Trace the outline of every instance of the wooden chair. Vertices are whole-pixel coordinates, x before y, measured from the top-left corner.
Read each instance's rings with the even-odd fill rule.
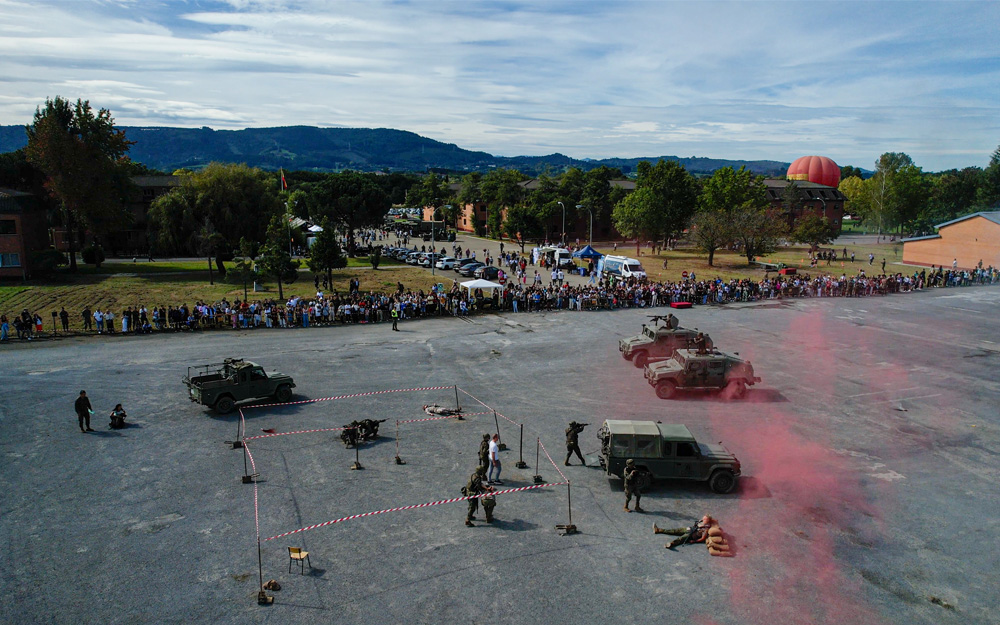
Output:
[[[305,563],[308,563],[311,570],[311,563],[309,560],[309,553],[297,547],[288,547],[289,557],[289,574],[291,571],[293,561],[298,561],[300,565],[300,574],[304,574],[304,569]]]

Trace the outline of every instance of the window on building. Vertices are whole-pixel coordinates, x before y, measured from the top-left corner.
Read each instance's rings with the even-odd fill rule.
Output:
[[[8,235],[17,234],[16,227],[16,221],[12,219],[2,219],[0,222],[0,235]]]
[[[21,266],[19,254],[17,253],[0,253],[0,267],[19,267]]]

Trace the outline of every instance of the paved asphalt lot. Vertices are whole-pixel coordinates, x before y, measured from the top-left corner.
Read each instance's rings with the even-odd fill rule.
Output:
[[[249,622],[450,623],[490,620],[499,623],[998,623],[998,497],[1000,324],[995,321],[1000,289],[970,288],[869,299],[809,300],[681,311],[681,323],[710,331],[718,346],[750,358],[763,381],[740,403],[702,395],[659,401],[637,370],[617,353],[617,338],[637,332],[645,311],[513,315],[406,322],[396,334],[388,326],[61,341],[2,347],[0,474],[0,623],[245,623]],[[743,463],[745,476],[737,493],[719,497],[700,485],[660,483],[642,500],[647,514],[624,514],[620,480],[606,478],[599,469],[571,466],[573,517],[582,534],[562,537],[553,528],[567,520],[565,485],[499,497],[494,526],[463,527],[464,502],[359,519],[262,543],[264,579],[277,578],[283,587],[269,608],[256,605],[257,569],[252,486],[242,484],[243,454],[223,444],[236,435],[236,416],[216,417],[188,401],[180,380],[187,365],[229,356],[244,356],[295,376],[299,400],[376,390],[456,384],[525,426],[527,470],[517,470],[517,432],[502,420],[506,487],[528,485],[534,472],[536,435],[562,466],[563,430],[571,419],[592,423],[580,438],[585,454],[597,453],[596,428],[605,417],[683,422],[706,441],[722,441]],[[459,496],[483,433],[493,429],[491,416],[403,425],[400,440],[404,466],[394,464],[393,421],[420,417],[422,403],[455,401],[451,390],[392,394],[248,411],[247,433],[335,427],[364,416],[386,418],[385,439],[360,451],[364,471],[349,470],[353,457],[332,432],[275,437],[250,444],[260,472],[260,531],[264,537],[351,514]],[[667,551],[649,527],[687,525],[709,511],[733,537],[736,558],[713,558],[698,544]],[[80,434],[71,404],[82,387],[95,403],[95,434]],[[309,550],[313,570],[288,574],[287,545]],[[122,432],[108,431],[105,415],[121,400],[134,424]],[[551,483],[560,476],[543,458],[539,473]],[[479,412],[476,402],[462,395],[467,411]]]

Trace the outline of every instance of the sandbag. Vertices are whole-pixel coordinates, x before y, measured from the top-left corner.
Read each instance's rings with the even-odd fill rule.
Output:
[[[719,536],[723,536],[723,533],[720,527],[716,525],[713,526],[708,529],[708,536],[714,537]]]
[[[711,556],[728,557],[733,557],[734,554],[728,550],[722,550],[711,548],[710,547],[709,552]]]

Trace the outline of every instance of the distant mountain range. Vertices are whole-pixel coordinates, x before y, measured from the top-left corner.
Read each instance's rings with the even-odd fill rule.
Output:
[[[571,166],[585,171],[605,165],[631,174],[640,161],[676,160],[693,174],[709,174],[720,168],[745,166],[757,174],[772,176],[785,174],[790,163],[774,161],[748,161],[706,158],[666,156],[636,158],[576,159],[557,153],[545,156],[499,157],[432,140],[411,132],[389,129],[325,128],[309,126],[271,128],[250,128],[242,130],[214,130],[210,128],[142,127],[122,127],[129,139],[135,142],[130,151],[131,158],[151,168],[168,172],[181,168],[197,169],[211,162],[239,162],[265,169],[332,171],[347,169],[362,171],[447,171],[452,172],[487,171],[494,168],[513,168],[533,176],[546,171],[557,174]],[[13,151],[26,145],[24,126],[0,126],[0,152]]]

